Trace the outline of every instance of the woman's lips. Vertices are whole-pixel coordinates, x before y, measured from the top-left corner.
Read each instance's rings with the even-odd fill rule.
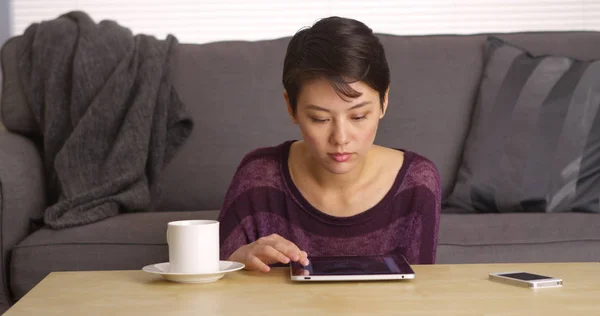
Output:
[[[350,153],[337,153],[333,154],[329,154],[331,158],[337,162],[345,162],[350,159],[350,158],[352,154]]]

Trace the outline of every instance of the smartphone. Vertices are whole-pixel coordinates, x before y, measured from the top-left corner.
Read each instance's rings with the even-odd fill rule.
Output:
[[[561,287],[563,283],[562,279],[525,272],[521,271],[512,272],[490,273],[489,278],[490,280],[513,285],[531,288],[542,288]]]

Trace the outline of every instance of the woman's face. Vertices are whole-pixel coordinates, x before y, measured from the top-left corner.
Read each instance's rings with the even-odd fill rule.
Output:
[[[297,107],[295,116],[290,112],[295,123],[299,125],[304,141],[310,155],[328,171],[335,174],[344,174],[350,171],[365,158],[374,141],[379,121],[383,117],[387,104],[387,92],[382,109],[380,102],[379,93],[363,82],[359,81],[349,84],[353,89],[363,94],[356,98],[340,97],[326,79],[316,79],[305,84],[302,88],[297,99]],[[286,93],[286,102],[288,98]]]

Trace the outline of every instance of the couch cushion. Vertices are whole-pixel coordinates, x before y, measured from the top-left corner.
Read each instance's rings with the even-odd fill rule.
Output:
[[[555,262],[600,261],[600,214],[574,213],[531,213],[509,214],[448,214],[454,210],[449,209],[447,213],[441,216],[437,258],[436,263],[498,263],[521,262]]]
[[[187,142],[164,172],[161,182],[165,198],[159,210],[219,209],[233,173],[245,153],[257,147],[275,145],[287,140],[300,137],[297,126],[293,125],[286,110],[281,81],[283,60],[289,37],[270,41],[248,42],[225,42],[196,45],[181,45],[177,50],[177,56],[175,85],[182,99],[187,105],[195,121],[195,128]],[[411,37],[379,35],[385,49],[391,72],[390,106],[379,127],[376,143],[386,146],[413,150],[433,160],[441,175],[443,193],[449,192],[459,162],[463,141],[468,129],[475,92],[478,85],[482,61],[481,46],[484,38],[480,36],[443,36]]]
[[[41,229],[29,236],[13,249],[11,263],[10,276],[11,286],[15,298],[19,299],[48,274],[53,271],[119,270],[131,269],[135,270],[140,269],[145,265],[168,261],[168,249],[166,243],[166,230],[168,221],[192,219],[216,219],[219,211],[202,211],[200,212],[177,212],[133,213],[121,215],[88,225],[60,230]]]
[[[124,214],[93,224],[61,230],[41,229],[27,238],[14,249],[11,262],[11,285],[17,299],[21,297],[52,271],[130,269],[141,269],[144,265],[168,261],[168,251],[165,240],[166,224],[173,220],[198,219],[217,219],[218,211],[202,212],[171,212]],[[600,261],[600,229],[600,215],[573,213],[545,214],[534,213],[530,214],[445,214],[441,216],[437,259],[436,263],[547,262],[572,261]]]
[[[487,43],[487,59],[472,127],[465,146],[464,159],[454,191],[448,201],[450,205],[483,212],[529,212],[543,210],[550,212],[580,211],[600,212],[600,173],[597,167],[600,163],[600,60],[584,61],[553,55],[533,56],[524,50],[494,37],[490,37]]]
[[[199,45],[183,44],[176,48],[175,85],[182,101],[187,105],[195,124],[191,135],[165,170],[161,178],[161,183],[164,199],[158,209],[162,211],[185,211],[197,209],[219,209],[228,186],[238,165],[245,154],[258,147],[275,145],[289,139],[297,139],[300,135],[287,114],[281,81],[284,53],[289,39],[279,39],[270,41],[248,42],[222,42]]]

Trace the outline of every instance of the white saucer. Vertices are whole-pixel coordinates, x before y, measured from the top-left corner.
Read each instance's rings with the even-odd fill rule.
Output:
[[[154,264],[143,267],[143,271],[150,273],[162,275],[166,280],[182,283],[205,283],[214,282],[222,278],[227,273],[242,269],[246,266],[240,262],[224,261],[219,261],[219,271],[212,273],[169,273],[169,262]]]

